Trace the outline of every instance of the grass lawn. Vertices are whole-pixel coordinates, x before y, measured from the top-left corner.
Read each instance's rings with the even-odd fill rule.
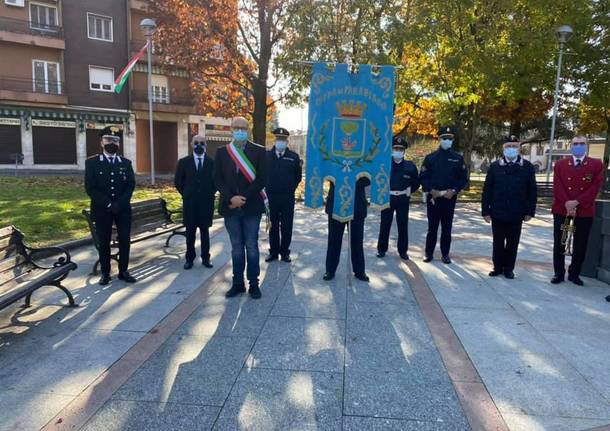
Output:
[[[85,237],[89,235],[88,227],[85,219],[81,212],[89,207],[89,199],[85,192],[83,177],[66,177],[37,176],[33,177],[0,177],[0,226],[14,225],[26,234],[26,240],[29,244],[37,246],[53,244]],[[147,186],[137,186],[132,200],[137,201],[160,197],[166,200],[170,209],[181,208],[181,198],[170,183],[163,183],[154,188]]]

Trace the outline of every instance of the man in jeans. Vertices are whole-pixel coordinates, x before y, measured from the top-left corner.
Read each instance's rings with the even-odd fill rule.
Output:
[[[236,117],[232,121],[233,142],[217,150],[214,168],[214,182],[220,193],[219,213],[224,217],[226,228],[230,238],[232,249],[233,276],[232,287],[226,294],[227,297],[233,297],[245,292],[244,271],[247,262],[247,277],[249,284],[249,294],[254,299],[260,298],[259,278],[260,272],[258,240],[259,227],[262,213],[265,212],[264,187],[267,181],[266,156],[265,148],[248,140],[249,123],[244,117]]]

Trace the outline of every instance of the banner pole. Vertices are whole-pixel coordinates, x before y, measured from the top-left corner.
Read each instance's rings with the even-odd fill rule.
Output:
[[[346,264],[348,287],[352,288],[352,281],[351,254],[351,221],[348,221],[347,224],[348,237],[347,254],[346,258],[347,260]]]

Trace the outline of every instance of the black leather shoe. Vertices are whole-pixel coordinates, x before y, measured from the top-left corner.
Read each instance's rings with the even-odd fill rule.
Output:
[[[213,268],[213,264],[208,260],[206,260],[202,259],[202,265],[207,268]]]
[[[281,257],[281,261],[283,262],[290,263],[292,261],[290,257],[290,255],[285,255]]]
[[[278,256],[276,255],[269,255],[265,258],[265,262],[270,262],[274,261],[278,259]]]
[[[128,271],[124,271],[126,272],[119,273],[118,278],[121,280],[126,282],[127,283],[134,283],[138,280],[136,278],[130,275]]]
[[[554,275],[550,281],[553,284],[558,284],[564,282],[564,277],[559,277],[561,276]]]
[[[425,256],[423,260],[423,262],[428,263],[432,261],[433,259],[433,257],[431,256]]]
[[[452,262],[449,256],[443,256],[442,258],[442,262],[445,264],[451,264]]]
[[[610,302],[610,295],[607,295],[609,296],[605,296],[607,297],[605,298],[607,302]]]
[[[101,276],[98,284],[104,286],[108,285],[110,283],[111,279],[110,275],[108,274],[102,274]]]
[[[192,261],[188,261],[184,263],[184,268],[185,270],[189,270],[193,268],[193,263]]]
[[[354,274],[355,278],[364,282],[369,282],[370,280],[367,274],[365,273],[361,273],[363,274]]]
[[[384,258],[386,254],[385,252],[377,252],[376,257],[379,258]]]
[[[568,280],[575,284],[579,286],[584,286],[584,282],[581,280],[579,276],[568,275]]]
[[[335,274],[329,273],[325,273],[322,280],[329,281],[335,278]]]
[[[235,284],[225,293],[225,297],[229,298],[237,296],[245,292],[246,291],[245,286],[244,284]]]
[[[495,269],[488,273],[488,275],[491,277],[495,277],[500,275],[504,272],[503,271]]]
[[[252,299],[260,299],[262,295],[260,289],[258,285],[251,285],[249,289],[249,294]]]
[[[403,260],[407,261],[410,260],[410,259],[407,253],[402,253],[404,254],[400,254],[400,258]]]
[[[515,277],[515,275],[513,271],[508,271],[504,272],[504,277],[508,279],[514,279]]]

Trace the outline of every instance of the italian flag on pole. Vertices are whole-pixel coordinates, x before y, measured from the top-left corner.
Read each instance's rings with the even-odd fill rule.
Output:
[[[117,78],[116,77],[114,90],[117,94],[121,92],[131,73],[133,69],[136,64],[142,57],[145,53],[148,46],[147,42],[142,49],[138,53],[135,57],[133,57],[125,68]]]

